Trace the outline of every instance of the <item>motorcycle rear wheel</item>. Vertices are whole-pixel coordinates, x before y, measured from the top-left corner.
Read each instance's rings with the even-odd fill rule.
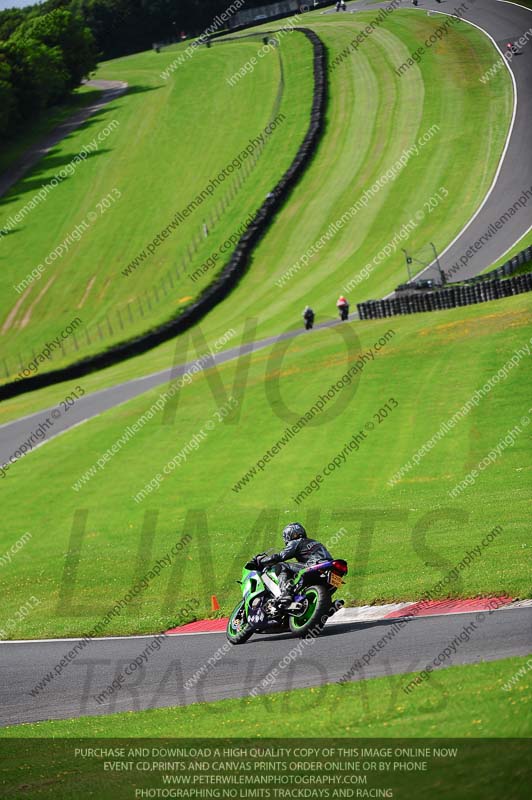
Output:
[[[226,635],[229,642],[234,645],[245,643],[251,636],[253,632],[253,628],[248,624],[246,617],[244,600],[241,600],[234,609],[229,619],[226,631]]]
[[[314,585],[305,587],[303,591],[308,602],[306,610],[300,616],[290,616],[289,621],[290,630],[294,633],[302,637],[310,635],[318,635],[323,628],[329,616],[329,612],[331,601],[329,592],[322,585]]]

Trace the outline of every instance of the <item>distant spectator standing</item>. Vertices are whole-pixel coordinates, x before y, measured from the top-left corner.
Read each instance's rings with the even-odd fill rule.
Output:
[[[338,299],[336,305],[338,309],[340,316],[340,320],[344,321],[348,319],[349,311],[349,304],[346,298],[341,295]]]
[[[303,318],[305,322],[305,326],[306,330],[312,329],[313,327],[315,316],[314,312],[311,307],[307,305],[304,310],[303,314]]]

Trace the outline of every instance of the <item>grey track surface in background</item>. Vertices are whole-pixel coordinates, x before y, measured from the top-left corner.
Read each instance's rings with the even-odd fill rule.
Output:
[[[518,89],[517,115],[511,139],[499,177],[487,201],[478,215],[441,259],[442,266],[446,271],[459,259],[476,239],[515,202],[524,188],[532,186],[532,148],[529,143],[532,126],[532,43],[528,43],[521,55],[514,58],[511,67],[514,72]],[[192,362],[99,391],[77,401],[66,417],[61,417],[46,434],[44,442],[76,425],[128,400],[185,372]],[[507,40],[517,39],[532,26],[532,12],[522,7],[497,0],[469,0],[473,9],[464,16],[487,30],[502,46]],[[528,205],[518,213],[462,268],[452,274],[455,280],[476,274],[503,255],[528,229],[532,216],[532,199]],[[51,408],[0,426],[0,462],[5,463],[9,458],[51,412]],[[437,3],[433,0],[421,0],[423,13],[428,9],[453,12],[455,2]],[[298,330],[278,337],[269,337],[246,347],[257,350],[270,345],[283,338],[299,335],[306,332]],[[375,4],[360,2],[347,7],[357,13],[363,10],[377,12],[387,3]],[[213,363],[219,364],[239,356],[239,348],[231,348],[215,356]],[[335,321],[317,325],[316,329],[336,325]],[[421,274],[434,276],[434,268],[430,267]],[[412,13],[419,13],[404,1],[402,5],[412,8]],[[494,64],[497,55],[494,48]]]
[[[111,700],[98,703],[94,696],[102,692],[112,681],[151,641],[151,637],[93,640],[79,656],[35,698],[29,693],[72,647],[76,640],[18,643],[0,643],[0,725],[119,712],[244,697],[302,641],[289,635],[275,636],[255,635],[244,645],[233,647],[188,691],[184,685],[226,641],[225,634],[171,635],[151,657],[147,665],[133,674]],[[411,620],[371,661],[361,677],[370,678],[420,671],[473,621],[477,626],[469,640],[460,642],[451,664],[458,665],[529,655],[532,651],[532,607],[487,612],[473,613],[417,618]],[[398,620],[392,619],[365,623],[330,625],[320,637],[304,648],[301,655],[279,670],[279,676],[270,691],[317,686],[338,681]],[[429,703],[441,699],[442,691],[432,683],[430,678],[412,691],[424,693]],[[394,678],[393,690],[403,697],[402,686],[407,683]],[[261,713],[268,713],[269,707],[266,699]]]
[[[456,242],[440,256],[441,268],[447,273],[483,234],[488,235],[489,226],[499,220],[518,199],[524,190],[532,190],[532,43],[530,39],[519,54],[509,63],[517,85],[517,107],[514,127],[498,178],[489,197],[476,217],[462,232]],[[501,50],[505,50],[507,43],[516,41],[532,28],[532,11],[518,5],[498,0],[463,0],[469,9],[462,12],[462,17],[480,27],[493,38]],[[453,269],[451,280],[456,281],[477,275],[500,258],[523,237],[532,224],[532,199],[528,198],[528,204],[521,208],[468,260],[466,265]],[[399,9],[410,9],[412,13],[426,15],[428,11],[452,15],[462,4],[462,0],[420,0],[417,9],[407,0],[402,0]],[[363,0],[347,5],[348,12],[372,11],[376,17],[380,9],[389,6],[389,2],[375,4]],[[438,274],[435,267],[431,266],[418,273],[418,277],[436,278]],[[495,48],[493,48],[493,65],[501,59]],[[434,20],[443,24],[444,17],[437,13]],[[441,251],[445,243],[436,241],[437,248]],[[333,10],[326,12],[346,16],[346,12],[337,12]],[[358,49],[363,52],[363,42]],[[356,58],[356,51],[351,57]]]
[[[67,413],[53,422],[53,426],[44,431],[41,444],[47,442],[71,428],[156,387],[160,387],[164,392],[164,386],[185,373],[195,362],[191,361],[172,368],[166,369],[141,378],[134,379],[90,394],[77,400]],[[53,421],[51,416],[54,406],[0,426],[0,465],[9,463],[9,459],[28,438],[47,420]],[[308,334],[305,330],[298,329],[255,342],[231,348],[213,355],[211,363],[205,364],[205,369],[227,362],[247,353],[267,347],[281,341]],[[337,319],[316,325],[314,329],[322,329],[341,324]],[[358,315],[354,314],[349,317],[353,319]]]

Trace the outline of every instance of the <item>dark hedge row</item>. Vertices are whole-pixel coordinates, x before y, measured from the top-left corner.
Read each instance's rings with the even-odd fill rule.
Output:
[[[307,36],[313,47],[314,94],[309,126],[304,139],[290,167],[267,197],[236,246],[230,261],[215,281],[206,288],[197,300],[177,317],[132,340],[115,345],[103,353],[88,357],[69,366],[7,384],[0,388],[0,399],[4,399],[81,376],[141,354],[182,333],[201,320],[230,293],[246,272],[254,248],[267,231],[275,215],[280,209],[313,157],[323,133],[327,100],[327,84],[326,51],[322,42],[312,30],[303,27],[294,29]]]

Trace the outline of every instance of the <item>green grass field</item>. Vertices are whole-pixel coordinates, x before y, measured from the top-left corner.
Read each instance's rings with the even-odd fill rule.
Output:
[[[115,340],[131,337],[176,313],[211,280],[227,260],[233,245],[218,251],[258,207],[292,161],[307,129],[312,91],[311,46],[304,36],[297,34],[283,40],[280,50],[259,63],[252,78],[231,88],[225,80],[256,52],[257,42],[222,43],[211,50],[201,49],[165,82],[159,73],[176,59],[177,48],[127,57],[100,67],[96,76],[128,81],[129,91],[98,113],[60,144],[9,194],[2,207],[2,218],[8,219],[87,144],[100,135],[102,139],[97,150],[27,216],[23,225],[2,240],[2,336],[6,351],[26,353],[45,342],[78,314],[83,320],[82,352],[97,352],[109,343],[99,339],[97,324],[111,317]],[[254,166],[250,157],[230,173],[157,249],[128,276],[121,274],[127,266],[224,168],[276,117],[280,117],[264,148]],[[63,256],[47,267],[45,258],[93,213],[97,216]],[[46,271],[22,294],[13,288],[43,261]],[[188,276],[217,252],[214,268],[194,281]],[[165,296],[160,281],[177,267],[180,273],[172,291]],[[128,333],[121,332],[116,311],[120,311]],[[25,240],[24,255],[17,245],[21,230]],[[70,342],[70,361],[78,353]],[[84,333],[89,328],[90,345]],[[109,203],[98,205],[107,196]]]
[[[184,549],[105,630],[103,635],[160,632],[178,622],[179,608],[195,599],[198,617],[209,616],[211,595],[216,594],[224,615],[236,604],[241,564],[254,552],[279,546],[283,524],[297,518],[325,543],[336,535],[335,553],[351,566],[343,593],[348,605],[415,599],[429,592],[439,597],[497,594],[532,598],[529,537],[532,343],[531,297],[526,295],[471,307],[318,330],[260,352],[197,376],[179,392],[179,404],[169,418],[160,411],[100,470],[93,465],[155,403],[162,386],[65,433],[10,467],[2,479],[1,556],[28,531],[32,538],[1,567],[4,587],[0,627],[2,638],[77,636],[89,631],[177,541],[190,537]],[[367,264],[371,274],[348,296],[352,303],[387,293],[405,277],[401,250],[375,266],[373,259],[410,218],[418,221],[407,242],[413,251],[432,238],[442,250],[474,212],[490,186],[506,138],[513,100],[506,70],[483,86],[478,79],[493,62],[493,46],[477,29],[461,24],[401,79],[393,71],[438,24],[438,19],[397,11],[353,54],[349,44],[372,14],[304,18],[322,36],[329,53],[331,91],[326,133],[315,159],[254,255],[250,271],[229,298],[201,323],[201,335],[211,344],[231,328],[237,333],[226,346],[299,327],[303,304],[311,303],[321,322],[333,315],[336,295]],[[197,217],[126,279],[119,272],[271,117],[281,74],[276,54],[230,90],[224,80],[257,51],[257,40],[203,48],[165,83],[158,75],[181,50],[139,54],[100,66],[98,77],[127,80],[132,89],[57,148],[2,206],[3,220],[113,118],[121,122],[98,151],[35,212],[24,228],[24,261],[14,233],[1,243],[0,327],[18,298],[12,287],[107,194],[117,187],[122,195],[77,245],[32,287],[2,339],[8,352],[37,350],[77,314],[91,327],[156,284],[195,236]],[[529,679],[507,693],[501,687],[524,663],[523,658],[442,670],[423,690],[398,699],[397,688],[404,676],[276,694],[269,697],[13,727],[0,731],[0,738],[106,736],[261,736],[272,728],[256,717],[272,714],[278,736],[309,736],[301,705],[317,706],[311,736],[378,737],[530,737]],[[301,35],[281,40],[285,84],[280,109],[287,115],[252,173],[193,255],[198,267],[259,203],[289,164],[306,129],[311,99],[310,45]],[[87,393],[193,358],[186,335],[144,355],[87,377],[1,403],[0,424],[57,403],[79,385]],[[419,152],[303,267],[297,265],[302,255],[414,144]],[[35,796],[57,795],[57,775],[62,774],[61,797],[79,796],[83,783],[73,781],[70,762],[43,756],[33,767]],[[265,463],[264,454],[366,353],[359,376]],[[185,280],[133,325],[136,334],[185,306],[216,272],[195,283]],[[434,593],[434,587],[497,525],[501,531],[469,568]],[[519,352],[516,364],[443,436],[441,427]],[[483,799],[502,796],[506,778],[494,767],[475,788]],[[81,337],[80,350],[53,361],[47,369],[103,347],[102,341]],[[104,783],[101,796],[121,797],[120,775]],[[471,798],[474,759],[459,779]],[[24,764],[10,760],[10,779],[25,780]],[[428,780],[425,796],[444,798],[444,788]],[[477,468],[478,475],[454,497],[453,490]],[[430,213],[424,208],[444,187],[445,196]],[[32,596],[39,602],[26,617],[20,613]],[[346,455],[346,443],[356,435],[360,446]],[[486,468],[479,466],[491,451],[497,455]],[[211,215],[219,197],[202,208]],[[117,327],[104,344],[122,337]]]
[[[163,425],[164,414],[158,413],[93,477],[78,483],[108,448],[156,401],[160,390],[151,391],[66,433],[12,466],[2,482],[3,512],[0,552],[4,552],[27,530],[33,536],[5,571],[3,614],[10,619],[32,594],[41,602],[23,623],[10,626],[8,637],[74,636],[91,627],[157,558],[162,558],[185,533],[192,537],[184,553],[106,630],[107,634],[158,631],[174,623],[179,603],[198,598],[198,617],[210,612],[210,594],[217,594],[224,613],[230,611],[239,594],[235,582],[244,560],[254,552],[279,545],[282,524],[297,517],[325,542],[343,526],[347,532],[334,550],[352,564],[345,592],[351,604],[418,598],[433,586],[497,524],[504,530],[479,559],[440,595],[470,596],[505,592],[515,597],[531,597],[529,539],[530,469],[530,428],[523,420],[530,408],[531,356],[530,298],[525,295],[470,308],[317,331],[293,340],[282,363],[267,349],[253,356],[247,377],[240,363],[229,363],[218,370],[225,392],[211,394],[207,371],[181,390],[175,420]],[[343,389],[314,422],[294,436],[239,492],[232,489],[282,435],[289,421],[305,413],[356,359],[389,331],[387,344],[365,366],[357,383]],[[415,454],[519,349],[518,361],[456,425],[394,485],[389,481]],[[367,423],[375,425],[355,451],[303,500],[294,499]],[[512,446],[501,445],[494,463],[456,498],[448,494],[513,429]],[[217,420],[217,411],[232,393],[239,400],[239,415],[234,424]],[[194,438],[175,470],[163,468]],[[83,513],[87,514],[83,538],[69,546],[71,530],[81,535]],[[143,535],[153,534],[152,550],[138,550]],[[134,499],[149,483],[160,488]],[[81,555],[76,576],[72,571],[77,550]]]
[[[479,204],[491,182],[507,135],[513,99],[510,79],[504,70],[484,87],[477,79],[493,61],[493,44],[468,24],[455,25],[447,39],[400,79],[394,71],[437,24],[437,19],[397,11],[353,54],[349,46],[371,12],[353,17],[306,15],[306,20],[324,40],[329,53],[331,86],[326,136],[311,167],[291,196],[289,204],[255,253],[251,270],[228,301],[205,320],[206,335],[213,340],[247,314],[259,315],[258,335],[280,331],[300,314],[303,303],[310,302],[321,317],[330,312],[335,296],[411,218],[418,221],[408,243],[413,250],[432,237],[441,250],[454,237]],[[193,217],[178,239],[170,239],[130,278],[119,273],[209,178],[269,120],[279,76],[267,58],[233,89],[224,80],[257,50],[257,43],[246,41],[201,50],[165,83],[158,75],[174,58],[177,50],[142,54],[101,65],[97,77],[127,80],[133,88],[50,156],[64,164],[103,125],[116,118],[120,122],[99,151],[70,179],[59,186],[45,204],[32,212],[31,225],[24,228],[27,248],[22,262],[15,233],[4,241],[1,314],[5,320],[19,298],[11,286],[28,274],[102,197],[117,187],[123,195],[68,253],[34,283],[2,338],[9,353],[37,351],[73,317],[73,309],[91,329],[118,308],[150,291],[185,248],[199,219]],[[310,99],[309,43],[294,33],[281,39],[286,81],[281,109],[288,116],[269,145],[276,158],[267,157],[245,185],[245,202],[239,202],[199,247],[193,262],[200,266],[266,193],[292,157],[306,124]],[[308,249],[401,158],[405,151],[416,146],[406,165],[321,250],[283,283],[282,279]],[[377,266],[351,296],[352,303],[391,290],[403,277],[403,257],[400,250]],[[144,328],[183,307],[201,284],[186,279],[134,324]],[[77,351],[52,360],[49,369],[125,336],[113,316],[113,333],[87,343],[82,333]],[[139,374],[147,364],[168,364],[174,350],[174,342],[124,367]],[[54,172],[43,160],[37,182],[32,174],[3,213],[16,209],[35,187]],[[435,210],[424,213],[424,206],[442,186],[448,194]],[[253,104],[254,114],[241,114],[259,90],[264,103]],[[242,122],[224,125],[234,116]],[[145,197],[157,198],[146,208]],[[47,285],[35,308],[27,313]]]

